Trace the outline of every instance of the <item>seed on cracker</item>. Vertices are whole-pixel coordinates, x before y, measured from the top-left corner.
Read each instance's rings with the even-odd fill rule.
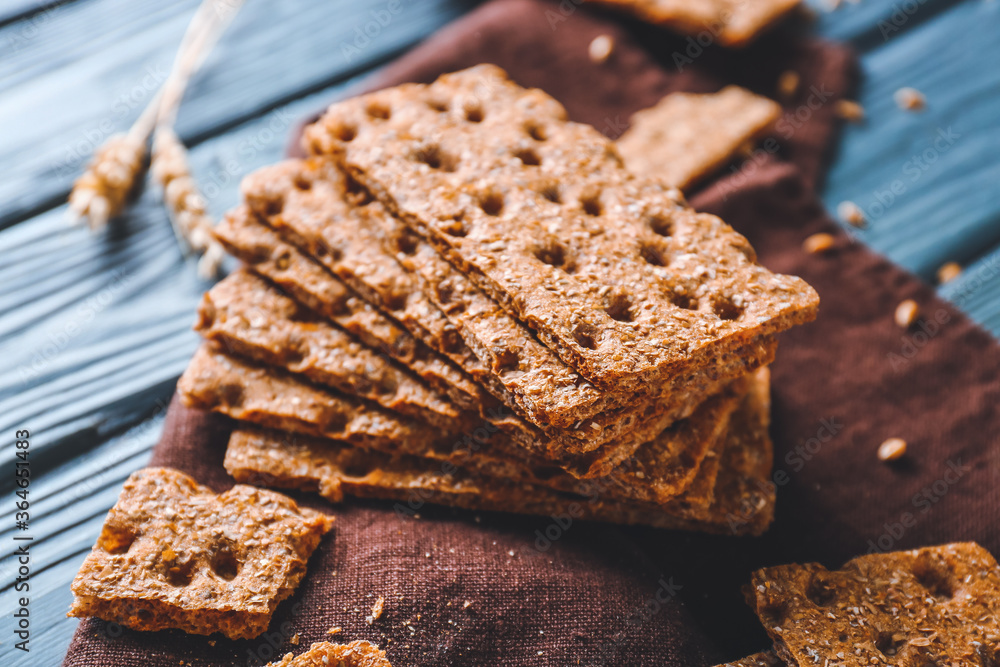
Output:
[[[798,90],[801,80],[800,74],[793,70],[786,70],[779,76],[777,88],[778,94],[780,98],[786,101],[790,100]]]
[[[923,94],[914,88],[910,87],[904,87],[896,91],[894,95],[894,99],[898,107],[904,110],[913,111],[919,111],[924,109],[926,105],[926,100]]]
[[[846,223],[858,228],[863,228],[866,223],[866,218],[862,209],[856,203],[849,201],[843,201],[838,205],[837,210],[838,217]]]
[[[613,38],[605,33],[594,38],[589,45],[588,54],[591,61],[597,64],[604,63],[609,59],[613,52],[615,44]]]
[[[905,440],[898,438],[890,438],[881,443],[878,449],[878,459],[884,462],[899,460],[906,452],[907,448],[907,444]]]
[[[907,299],[899,303],[895,311],[894,318],[897,325],[905,329],[913,325],[919,317],[920,311],[917,302],[911,299]]]
[[[837,115],[843,119],[852,122],[861,122],[864,118],[864,109],[857,101],[842,99],[837,101],[835,108]]]
[[[962,266],[955,262],[947,262],[938,269],[937,274],[938,280],[941,285],[955,279],[962,273]]]
[[[818,254],[823,253],[833,248],[835,241],[834,237],[830,234],[826,233],[818,233],[807,237],[803,243],[803,249],[810,254]]]

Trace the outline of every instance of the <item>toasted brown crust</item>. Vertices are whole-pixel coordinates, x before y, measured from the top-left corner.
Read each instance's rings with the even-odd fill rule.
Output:
[[[442,428],[453,428],[463,414],[453,404],[429,390],[421,381],[396,366],[340,329],[331,325],[259,277],[241,268],[215,285],[203,296],[195,329],[224,348],[262,363],[300,374],[315,382],[329,386],[339,391],[375,402],[386,408]]]
[[[724,663],[716,667],[782,667],[786,664],[779,659],[773,651],[768,650],[745,657],[736,661]]]
[[[179,396],[189,406],[223,413],[235,419],[247,420],[264,426],[342,440],[364,446],[389,446],[404,440],[411,447],[424,448],[442,436],[440,430],[354,398],[319,389],[296,379],[289,374],[263,367],[226,354],[214,344],[205,343],[198,349],[177,385]]]
[[[432,85],[404,85],[334,104],[304,135],[308,150],[342,159],[353,176],[504,308],[536,331],[539,339],[595,385],[612,392],[638,391],[646,385],[684,390],[671,379],[711,369],[715,358],[814,317],[819,297],[799,278],[773,274],[758,265],[746,240],[714,216],[696,213],[682,204],[679,191],[631,175],[623,167],[612,143],[590,127],[565,121],[564,109],[543,93],[514,86],[499,67],[481,66],[442,77]],[[729,377],[743,375],[753,367],[744,367]],[[554,182],[562,189],[550,195]],[[451,100],[442,112],[441,100]]]
[[[385,652],[369,642],[361,640],[357,640],[346,644],[334,644],[327,642],[313,643],[308,651],[297,656],[286,654],[279,662],[269,663],[269,667],[392,667],[387,658]]]
[[[273,432],[239,428],[232,433],[225,463],[227,471],[239,480],[318,492],[332,501],[340,501],[345,493],[356,496],[414,501],[418,507],[427,501],[460,507],[537,514],[568,513],[577,518],[734,534],[761,534],[773,517],[773,485],[768,486],[772,445],[767,434],[766,372],[760,373],[736,414],[722,454],[713,500],[706,505],[695,500],[689,504],[683,495],[663,504],[616,499],[602,488],[585,489],[582,496],[505,478],[500,470],[487,477],[420,457],[384,455],[310,437],[291,440]]]
[[[781,108],[777,103],[736,86],[729,86],[714,94],[673,93],[666,96],[654,106],[635,113],[630,120],[630,128],[617,140],[617,147],[627,167],[636,174],[657,178],[684,190],[733,159],[741,148],[751,143],[769,129],[781,114]]]
[[[193,634],[222,633],[231,639],[255,637],[265,630],[278,603],[292,593],[306,572],[306,563],[322,537],[332,526],[332,517],[298,506],[292,499],[270,491],[239,485],[218,496],[186,475],[170,469],[146,469],[132,474],[105,522],[102,533],[73,582],[74,603],[68,615],[80,617],[94,616],[138,630],[180,629]]]
[[[1000,568],[991,553],[975,543],[957,543],[902,552],[870,554],[853,559],[835,572],[815,563],[765,568],[754,573],[746,597],[775,643],[776,654],[790,665],[822,664],[824,659],[846,667],[879,664],[908,665],[939,664],[994,665],[1000,656]]]
[[[737,48],[745,46],[770,27],[788,14],[800,4],[799,0],[591,0],[596,3],[629,11],[647,22],[669,27],[683,34],[700,37],[706,35],[725,46]]]
[[[326,317],[370,347],[379,350],[408,367],[432,387],[448,396],[463,409],[476,409],[482,404],[483,392],[470,378],[414,338],[407,332],[349,289],[337,278],[280,238],[275,232],[256,220],[247,207],[241,206],[228,213],[213,230],[213,234],[226,250],[249,265],[251,269],[291,294],[296,300]]]

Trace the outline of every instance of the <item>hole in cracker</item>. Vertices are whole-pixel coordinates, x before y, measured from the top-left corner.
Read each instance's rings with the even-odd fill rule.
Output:
[[[526,166],[539,166],[541,163],[541,158],[536,151],[530,148],[523,149],[520,149],[514,152],[514,156]]]
[[[242,403],[244,399],[244,390],[241,385],[233,383],[227,383],[221,385],[218,390],[218,394],[219,404],[231,407],[239,407]]]
[[[137,538],[139,534],[130,527],[110,524],[105,525],[97,542],[99,548],[110,554],[117,555],[126,553]]]
[[[275,258],[274,263],[275,266],[278,270],[283,271],[287,269],[290,265],[291,255],[290,251],[286,250],[280,254]]]
[[[465,346],[464,341],[457,330],[452,328],[448,328],[442,334],[442,346],[445,351],[449,353],[457,353]]]
[[[565,471],[559,467],[553,466],[547,466],[543,467],[537,467],[532,470],[533,476],[540,481],[547,481],[556,477]]]
[[[568,254],[564,246],[554,240],[550,240],[536,246],[533,252],[536,258],[540,261],[551,266],[562,269],[568,273],[572,273],[572,264],[568,259]]]
[[[392,396],[398,391],[398,383],[396,377],[389,373],[384,373],[378,377],[375,386],[378,393],[384,396]]]
[[[947,599],[953,597],[955,591],[953,574],[946,564],[938,561],[927,555],[923,555],[914,563],[913,573],[919,583],[931,593],[936,599]]]
[[[335,407],[325,407],[319,417],[319,422],[324,432],[331,433],[339,433],[344,430],[348,422],[348,417]]]
[[[719,295],[712,299],[712,305],[713,311],[721,320],[730,321],[738,319],[742,315],[744,308],[742,305],[737,305],[731,297]]]
[[[221,578],[227,581],[232,581],[238,574],[240,565],[236,555],[233,550],[231,545],[227,544],[223,544],[214,551],[209,564],[212,571]]]
[[[835,598],[835,591],[829,584],[825,577],[818,575],[814,575],[808,585],[805,593],[807,598],[812,602],[819,607],[825,607],[831,604]]]
[[[309,191],[312,186],[312,182],[305,177],[306,176],[300,174],[295,177],[293,184],[295,188],[301,191]]]
[[[600,192],[592,192],[584,194],[580,198],[580,204],[583,210],[587,215],[594,216],[600,216],[603,211],[603,207],[600,201]]]
[[[655,244],[646,242],[640,242],[639,251],[640,255],[644,261],[651,265],[661,267],[667,266],[669,260],[666,251],[662,248]]]
[[[612,319],[622,322],[631,322],[634,318],[633,311],[633,303],[630,296],[621,292],[612,292],[607,297],[605,309],[607,313]]]
[[[598,346],[597,342],[599,331],[597,327],[590,323],[585,321],[580,321],[572,328],[572,334],[574,339],[577,344],[586,349],[595,350]]]
[[[435,111],[440,112],[446,112],[448,109],[448,102],[438,99],[428,99],[427,102],[428,107]]]
[[[456,170],[457,166],[457,160],[451,155],[442,150],[436,143],[419,148],[414,154],[414,159],[419,162],[426,164],[432,169],[452,172]]]
[[[490,216],[496,216],[500,214],[504,207],[504,199],[502,194],[495,190],[490,189],[480,193],[478,196],[478,203],[483,212]]]
[[[508,349],[499,350],[496,355],[493,366],[494,373],[498,374],[502,374],[506,372],[515,371],[519,369],[519,356],[516,350]]]
[[[412,256],[416,252],[418,245],[418,237],[411,231],[407,229],[400,232],[394,239],[396,250],[405,255]]]
[[[162,553],[160,558],[166,558],[172,555],[175,556],[164,561],[164,575],[168,583],[176,587],[182,587],[187,586],[193,581],[195,561],[191,557],[182,562],[169,548]]]
[[[359,207],[365,206],[374,201],[374,198],[368,190],[358,181],[352,175],[347,175],[345,179],[345,199],[354,206]]]
[[[673,305],[686,310],[697,310],[699,306],[698,301],[690,295],[679,293],[675,291],[668,292],[668,298]]]
[[[365,110],[368,116],[374,119],[383,120],[388,120],[391,116],[391,108],[385,102],[378,100],[372,100],[366,105]]]
[[[533,139],[537,141],[545,141],[547,138],[547,133],[544,127],[536,122],[530,121],[524,124],[524,128],[527,134]]]
[[[877,650],[881,652],[884,656],[890,657],[896,655],[905,642],[902,636],[895,636],[891,631],[879,631],[874,642]]]
[[[264,205],[264,213],[266,217],[272,217],[280,214],[284,206],[284,197],[278,196],[267,200]]]
[[[466,120],[473,123],[479,123],[483,121],[484,117],[484,112],[480,104],[469,104],[465,106],[464,111]]]
[[[384,307],[390,311],[400,311],[405,310],[409,295],[408,292],[397,289],[381,294]]]
[[[654,214],[648,218],[648,224],[651,231],[660,236],[667,237],[671,236],[673,233],[673,222],[667,217],[660,214]]]
[[[373,472],[373,467],[370,461],[365,460],[360,456],[353,456],[342,467],[342,472],[345,477],[360,479],[364,478]]]
[[[352,141],[357,135],[357,128],[355,125],[348,123],[343,122],[335,124],[332,130],[333,135],[339,140],[346,143]]]
[[[538,188],[538,193],[545,199],[550,202],[558,204],[561,203],[562,199],[558,183],[555,181],[545,181]]]

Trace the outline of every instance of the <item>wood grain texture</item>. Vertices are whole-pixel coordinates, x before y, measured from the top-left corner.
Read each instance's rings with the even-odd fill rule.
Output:
[[[122,130],[138,113],[142,102],[113,104],[139,89],[148,67],[167,66],[196,0],[167,3],[89,0],[60,3],[14,0],[0,9],[0,229],[0,337],[0,433],[27,426],[33,431],[33,530],[37,559],[32,581],[33,651],[28,657],[0,643],[0,662],[5,665],[57,665],[77,622],[64,616],[70,601],[69,584],[128,474],[145,464],[162,427],[162,409],[198,340],[190,328],[204,284],[178,249],[154,190],[146,191],[121,224],[99,236],[65,225],[63,198],[80,169],[103,119]],[[927,279],[941,262],[954,258],[968,265],[963,275],[940,291],[994,332],[1000,332],[1000,202],[995,194],[1000,127],[996,126],[998,87],[998,3],[926,0],[883,40],[881,20],[892,22],[897,0],[868,0],[821,13],[815,29],[828,37],[850,41],[861,50],[864,79],[859,96],[869,116],[864,124],[847,127],[824,197],[832,211],[844,198],[865,205],[895,178],[905,178],[903,163],[933,142],[938,128],[951,125],[963,135],[859,237]],[[238,179],[255,168],[281,158],[290,124],[347,91],[372,68],[470,7],[459,0],[403,1],[404,11],[348,60],[341,48],[385,1],[315,3],[250,0],[195,84],[179,119],[182,136],[195,142],[191,163],[216,215],[236,202]],[[929,108],[921,114],[902,113],[892,101],[892,91],[907,84],[925,92]],[[9,555],[13,507],[3,504],[0,540]],[[9,600],[13,572],[10,557],[0,561],[0,592]],[[12,451],[6,439],[2,448],[4,465],[10,466]],[[0,488],[10,498],[10,477],[1,477]]]

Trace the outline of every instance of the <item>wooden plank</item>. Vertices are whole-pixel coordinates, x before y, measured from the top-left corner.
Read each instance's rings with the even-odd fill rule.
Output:
[[[950,300],[993,334],[1000,337],[1000,244],[963,270],[962,274],[956,279],[942,286],[939,290],[942,296]],[[1000,218],[996,222],[1000,226]]]
[[[126,0],[88,0],[55,13],[49,25],[4,63],[5,79],[11,80],[0,113],[5,139],[0,148],[0,228],[56,204],[66,193],[91,153],[110,133],[124,130],[139,113],[165,75],[193,7],[191,0],[174,7],[172,3],[139,3]],[[179,133],[187,139],[201,140],[309,92],[325,88],[367,68],[422,38],[469,6],[461,0],[403,2],[397,14],[373,15],[379,6],[362,3],[319,3],[297,0],[279,3],[258,2],[248,2],[191,85],[178,121]],[[0,29],[0,44],[8,31],[17,31],[17,23]]]
[[[860,97],[868,116],[866,123],[846,127],[823,197],[831,212],[844,200],[854,201],[867,212],[871,226],[858,234],[862,241],[928,280],[939,265],[950,259],[966,263],[1000,241],[1000,201],[993,192],[1000,173],[996,157],[1000,149],[1000,128],[997,124],[996,92],[1000,89],[1000,70],[992,65],[1000,60],[1000,44],[993,38],[1000,30],[1000,4],[971,2],[959,5],[861,57],[864,74]],[[915,87],[927,96],[927,110],[917,113],[897,109],[892,93],[904,86]]]
[[[861,51],[871,50],[886,42],[897,38],[921,24],[934,19],[937,15],[963,0],[866,0],[862,2],[846,0],[838,3],[836,9],[830,10],[832,0],[807,0],[808,5],[814,9],[816,17],[814,29],[819,34],[831,40],[850,42]]]

